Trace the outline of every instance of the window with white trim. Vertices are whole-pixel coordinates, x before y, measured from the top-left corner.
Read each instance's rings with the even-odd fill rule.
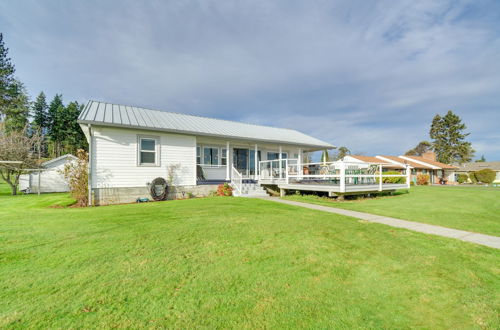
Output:
[[[196,163],[197,165],[201,164],[201,148],[202,147],[198,146],[196,148]]]
[[[227,150],[226,148],[222,148],[221,151],[221,165],[227,165]]]
[[[219,148],[211,147],[204,147],[203,150],[203,164],[205,165],[218,166],[219,164]]]
[[[138,146],[139,147],[138,154],[139,161],[138,162],[140,166],[159,166],[159,154],[158,156],[159,139],[155,137],[139,137]]]

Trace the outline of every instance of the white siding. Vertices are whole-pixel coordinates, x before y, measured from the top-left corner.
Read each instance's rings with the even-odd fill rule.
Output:
[[[195,165],[196,153],[196,138],[192,136],[158,132],[116,128],[94,127],[93,132],[94,137],[93,146],[93,163],[92,184],[93,188],[124,187],[138,187],[145,186],[158,176],[167,179],[169,166],[179,164],[180,166],[176,171],[174,185],[196,185],[196,169]],[[137,143],[139,135],[156,136],[160,138],[160,166],[138,166],[138,156]]]
[[[27,190],[31,193],[37,193],[39,188],[39,182],[40,184],[40,192],[42,193],[69,192],[69,187],[61,172],[63,171],[65,165],[69,160],[65,158],[49,164],[41,173],[40,182],[38,176],[39,176],[38,172],[32,172],[29,174],[22,175],[20,178],[20,183],[19,190]]]

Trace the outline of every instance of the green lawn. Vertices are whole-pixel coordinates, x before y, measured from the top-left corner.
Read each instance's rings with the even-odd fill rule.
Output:
[[[459,229],[500,236],[500,188],[476,187],[464,187],[419,186],[410,188],[410,193],[403,193],[399,195],[337,202],[334,198],[319,197],[311,195],[290,195],[285,197],[286,199],[312,203],[382,215]]]
[[[421,234],[316,211],[261,200],[240,198],[212,198],[78,209],[61,207],[72,202],[66,194],[10,197],[4,194],[0,199],[0,328],[107,328],[111,327],[240,328],[491,328],[498,328],[500,307],[500,251],[459,241]]]

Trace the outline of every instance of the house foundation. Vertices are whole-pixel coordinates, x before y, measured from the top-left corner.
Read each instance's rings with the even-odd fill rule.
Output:
[[[153,200],[150,194],[149,186],[143,186],[141,187],[129,187],[107,188],[96,188],[92,189],[93,197],[93,205],[104,205],[119,204],[134,203],[140,198],[146,198]],[[169,187],[167,200],[181,199],[192,197],[204,197],[208,196],[213,192],[217,190],[218,185],[193,185],[191,186],[173,186]]]

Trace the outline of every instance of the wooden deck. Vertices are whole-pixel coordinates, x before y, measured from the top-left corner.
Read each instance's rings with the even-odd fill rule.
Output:
[[[382,184],[382,189],[380,190],[379,184],[345,184],[345,192],[342,192],[339,184],[327,184],[319,183],[315,184],[305,183],[279,183],[275,185],[277,185],[279,189],[291,190],[314,191],[327,192],[333,195],[347,195],[361,193],[368,193],[372,192],[374,193],[384,191],[394,191],[400,189],[406,189],[408,185],[404,184]]]

